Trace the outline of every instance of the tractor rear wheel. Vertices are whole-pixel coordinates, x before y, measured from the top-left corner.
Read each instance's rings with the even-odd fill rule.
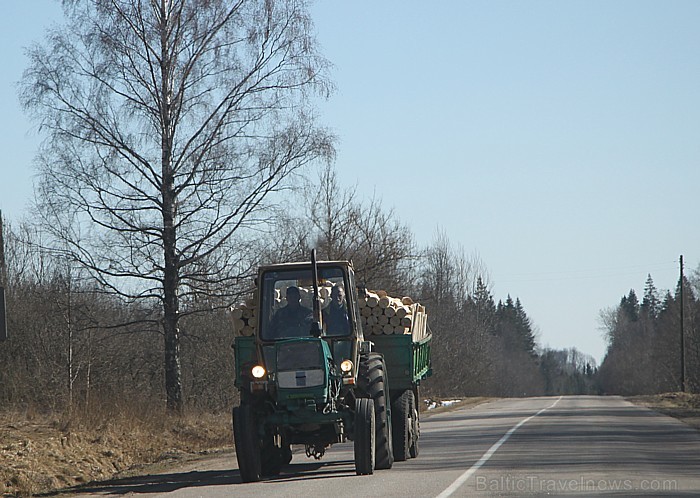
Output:
[[[355,408],[354,433],[354,454],[356,473],[358,475],[366,475],[373,474],[375,466],[375,415],[373,403],[372,399],[362,398],[356,399]]]
[[[233,429],[236,454],[241,478],[243,482],[252,482],[259,481],[262,475],[261,456],[261,448],[258,433],[251,406],[248,404],[244,404],[233,408]]]
[[[382,355],[375,353],[369,353],[360,364],[358,379],[359,386],[374,403],[375,421],[376,469],[390,469],[394,461],[390,412],[389,389],[384,360]]]

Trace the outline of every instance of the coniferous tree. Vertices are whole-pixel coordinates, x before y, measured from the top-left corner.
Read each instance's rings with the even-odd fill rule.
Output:
[[[524,350],[532,356],[536,356],[536,338],[532,328],[532,324],[530,319],[526,313],[519,298],[516,298],[515,307],[519,335],[520,335]]]
[[[639,316],[639,302],[636,294],[634,290],[635,289],[631,289],[628,295],[622,298],[620,304],[620,309],[624,314],[626,318],[632,321],[636,321]]]
[[[473,296],[471,296],[468,303],[472,309],[477,322],[486,331],[490,333],[494,332],[496,313],[496,306],[492,296],[480,275],[477,279],[475,291]]]
[[[651,274],[648,275],[645,285],[644,295],[640,309],[640,310],[643,315],[653,319],[657,318],[660,307],[660,303],[657,290],[654,284]]]

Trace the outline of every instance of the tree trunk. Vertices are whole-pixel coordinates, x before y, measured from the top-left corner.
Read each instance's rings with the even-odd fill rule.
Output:
[[[165,2],[161,2],[161,23],[160,29],[161,39],[161,125],[162,195],[164,267],[164,279],[163,283],[164,299],[165,378],[167,412],[183,414],[183,402],[181,378],[179,320],[179,260],[177,252],[177,236],[175,224],[176,212],[176,194],[172,161],[174,131],[172,113],[172,74],[173,70],[169,43],[170,15],[169,9]]]
[[[176,231],[174,225],[174,201],[172,193],[172,173],[165,183],[163,200],[164,238],[164,262],[165,260],[163,287],[164,295],[164,319],[163,323],[165,344],[165,382],[168,411],[181,414],[183,410],[183,403],[181,379],[179,323],[179,300],[178,295],[179,277],[178,258],[176,250]]]

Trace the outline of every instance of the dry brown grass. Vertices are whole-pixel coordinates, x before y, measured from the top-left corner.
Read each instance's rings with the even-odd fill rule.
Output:
[[[107,408],[65,416],[42,415],[29,411],[0,413],[0,493],[6,495],[27,496],[98,480],[107,479],[135,467],[194,454],[200,454],[232,446],[231,419],[228,413],[218,414],[194,413],[179,417],[166,416],[163,411],[147,406],[136,408],[111,405]]]

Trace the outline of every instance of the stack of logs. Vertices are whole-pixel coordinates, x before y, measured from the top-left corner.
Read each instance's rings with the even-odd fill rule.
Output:
[[[363,331],[368,335],[410,334],[414,341],[422,339],[427,335],[427,316],[424,306],[414,302],[410,297],[396,298],[390,296],[384,291],[368,291],[365,298],[359,298],[359,307],[362,318]]]
[[[359,309],[362,320],[362,327],[365,335],[411,334],[414,341],[422,340],[427,335],[427,316],[424,306],[414,302],[410,297],[397,298],[391,297],[384,291],[367,291],[366,297],[359,297]],[[257,322],[257,304],[251,298],[231,308],[231,316],[235,333],[244,336],[251,336],[255,334]],[[312,290],[300,288],[302,305],[311,308]],[[325,308],[330,302],[330,289],[326,287],[321,287],[319,292],[321,296],[321,308]],[[277,291],[274,306],[275,310],[286,305],[283,289]]]
[[[248,299],[243,303],[233,306],[230,311],[230,315],[233,323],[234,333],[244,336],[253,336],[255,333],[257,325],[257,308],[256,304],[252,299]]]

